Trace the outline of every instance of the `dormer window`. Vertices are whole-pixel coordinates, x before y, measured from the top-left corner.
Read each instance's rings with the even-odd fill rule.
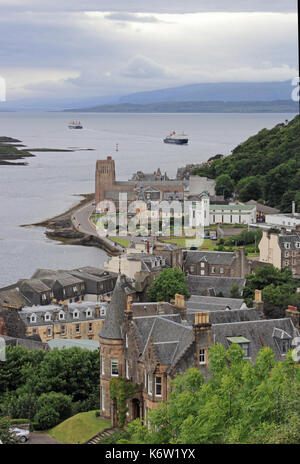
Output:
[[[300,249],[300,242],[296,242],[295,245],[296,248]]]
[[[73,313],[73,317],[74,319],[78,319],[79,317],[79,312],[78,311],[74,311]]]
[[[65,319],[65,315],[64,312],[60,312],[59,315],[59,320],[64,320]]]
[[[51,314],[50,313],[46,313],[44,317],[45,321],[50,321],[51,319]]]
[[[86,312],[86,317],[91,317],[92,316],[92,312],[89,308]]]
[[[250,341],[244,337],[240,336],[241,337],[227,337],[227,340],[229,343],[230,344],[234,343],[239,345],[242,349],[244,353],[244,358],[250,358]]]
[[[273,331],[273,337],[278,348],[281,354],[281,355],[285,356],[287,354],[291,347],[292,338],[288,333],[281,329],[275,328]]]
[[[36,323],[36,321],[37,319],[35,314],[32,314],[30,317],[30,323]]]
[[[291,248],[291,244],[289,242],[285,242],[284,245],[284,246],[286,249],[290,249]]]

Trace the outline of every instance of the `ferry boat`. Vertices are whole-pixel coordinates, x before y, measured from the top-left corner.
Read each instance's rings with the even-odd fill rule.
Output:
[[[164,141],[165,143],[182,144],[186,144],[188,143],[188,139],[187,135],[182,132],[181,134],[177,134],[175,133],[177,132],[173,131],[166,137],[165,137]]]
[[[76,122],[78,121],[74,121],[70,122],[68,126],[70,130],[71,129],[83,129],[83,127],[81,123],[79,122],[81,121]]]

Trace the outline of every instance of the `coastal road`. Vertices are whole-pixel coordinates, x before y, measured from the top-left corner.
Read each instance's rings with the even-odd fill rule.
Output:
[[[90,220],[90,217],[94,209],[93,201],[88,203],[73,211],[71,218],[74,228],[79,231],[87,235],[90,235],[95,237],[99,237],[99,236],[95,227]],[[118,251],[123,252],[123,247],[116,243],[106,237],[101,237],[102,240],[107,243],[108,247],[114,247]]]

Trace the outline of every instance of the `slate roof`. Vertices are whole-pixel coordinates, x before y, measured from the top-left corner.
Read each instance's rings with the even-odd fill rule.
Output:
[[[262,347],[267,346],[271,348],[274,351],[276,359],[282,359],[282,355],[273,333],[275,328],[284,331],[292,338],[298,334],[298,332],[293,325],[292,321],[288,317],[283,319],[265,320],[243,322],[227,323],[220,323],[212,326],[212,332],[216,343],[222,343],[225,348],[229,348],[229,343],[227,339],[229,337],[244,337],[250,341],[250,355],[252,362],[256,357],[258,352]]]
[[[75,285],[79,283],[84,283],[82,279],[79,279],[71,274],[67,273],[68,272],[58,270],[58,271],[46,269],[39,269],[32,275],[33,279],[38,279],[45,283],[51,287],[57,282],[64,287],[72,285]]]
[[[229,311],[219,310],[211,312],[210,311],[209,318],[211,325],[218,324],[224,324],[240,322],[253,321],[259,321],[262,317],[261,313],[257,309],[253,308],[249,309],[248,309],[228,310]],[[191,312],[187,311],[187,320],[188,324],[193,325],[195,318],[195,312]]]
[[[126,277],[123,275],[119,275],[116,283],[110,303],[107,310],[106,315],[102,329],[99,335],[102,338],[112,339],[119,340],[123,338],[121,331],[121,327],[127,306],[127,295],[123,287],[127,287]]]
[[[246,306],[243,299],[223,298],[219,297],[207,296],[195,295],[191,295],[190,299],[186,303],[187,309],[195,312],[197,311],[210,311],[225,310],[228,306],[232,310],[239,309],[243,306]]]
[[[187,266],[201,262],[206,262],[212,265],[224,265],[231,266],[235,260],[235,252],[222,252],[208,251],[188,250],[184,250],[184,261]]]
[[[34,306],[28,307],[24,307],[18,314],[23,321],[26,326],[35,327],[35,326],[48,325],[53,323],[56,324],[62,324],[66,323],[71,322],[91,321],[96,319],[95,315],[95,306],[97,305],[107,310],[107,303],[83,302],[81,303],[72,303],[68,304],[68,310],[65,310],[63,306],[56,305]],[[59,319],[54,322],[53,311],[64,312],[64,319]],[[36,322],[30,322],[30,317],[32,314],[36,314]],[[44,317],[46,313],[50,313],[52,319],[46,321]],[[79,314],[78,318],[73,318],[73,312],[77,310]],[[86,316],[86,312],[89,308],[92,312],[92,315],[89,317]],[[101,315],[98,319],[102,319],[105,317]]]
[[[297,246],[296,248],[296,243],[300,243],[300,234],[294,233],[292,234],[288,234],[282,235],[284,234],[279,234],[279,245],[282,250],[286,251],[293,250],[300,251],[300,250]],[[290,243],[290,248],[288,249],[285,248],[284,243]]]
[[[230,298],[230,291],[233,284],[237,283],[239,287],[241,293],[245,285],[246,279],[242,278],[223,277],[201,276],[187,275],[187,282],[188,288],[190,293],[194,295],[202,295],[208,291],[211,296],[216,296],[220,292],[222,292],[224,297]]]
[[[160,363],[160,364],[169,365],[169,369],[193,341],[193,331],[191,326],[182,325],[180,317],[164,316],[147,317],[148,321],[142,321],[142,324],[140,318],[135,318],[134,321],[139,327],[138,328],[141,334],[141,324],[144,330],[143,347],[142,359],[146,348],[149,343],[153,345]],[[148,330],[145,332],[146,326]]]
[[[265,214],[276,214],[280,212],[281,211],[277,209],[266,205],[261,204],[254,200],[249,200],[249,201],[245,203],[248,205],[255,205],[257,209],[257,211],[260,211]]]
[[[28,286],[38,293],[47,292],[51,291],[51,288],[40,280],[35,278],[30,278],[32,279],[22,279],[18,281],[18,285],[21,289],[22,291],[22,287],[26,285]]]

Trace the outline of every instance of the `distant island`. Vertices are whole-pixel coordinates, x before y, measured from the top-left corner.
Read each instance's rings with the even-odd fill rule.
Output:
[[[129,103],[111,104],[92,106],[94,107],[65,109],[64,112],[77,112],[122,113],[298,113],[298,103],[291,100],[275,100],[273,101],[186,101],[159,102],[143,104]]]

